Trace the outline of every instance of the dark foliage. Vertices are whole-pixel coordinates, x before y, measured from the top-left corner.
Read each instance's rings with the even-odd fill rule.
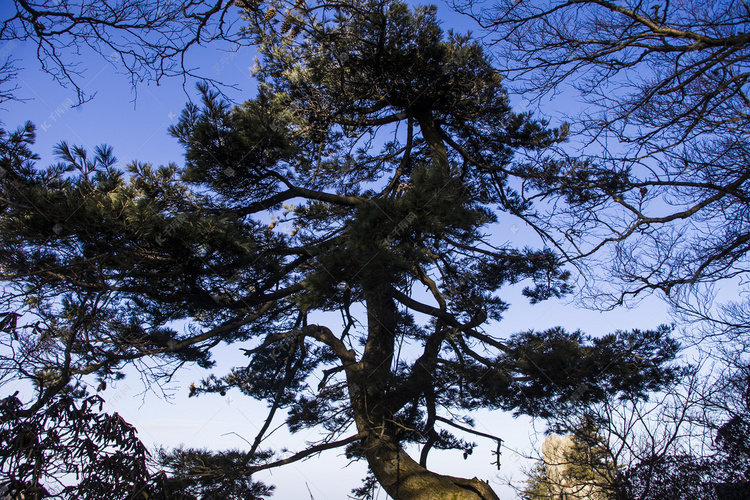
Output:
[[[64,392],[49,401],[45,407],[33,412],[14,395],[0,401],[0,468],[3,478],[0,485],[5,494],[14,498],[37,499],[45,498],[86,499],[130,499],[142,495],[148,495],[153,491],[148,466],[149,454],[136,435],[136,430],[117,414],[110,415],[101,412],[103,400],[97,396],[75,397],[71,392]]]
[[[475,431],[455,413],[486,406],[546,417],[558,409],[613,395],[643,397],[678,375],[671,365],[677,348],[668,330],[621,332],[596,339],[558,329],[498,338],[493,328],[509,305],[499,294],[503,287],[522,282],[532,303],[564,295],[572,291],[563,260],[550,248],[521,248],[490,236],[499,215],[520,216],[536,210],[519,192],[512,164],[517,151],[542,154],[565,138],[566,128],[552,129],[527,113],[513,113],[499,76],[483,46],[471,37],[441,30],[434,7],[411,8],[397,1],[366,1],[313,5],[298,2],[276,5],[244,3],[249,35],[261,53],[258,96],[234,108],[203,84],[201,105],[189,105],[171,132],[186,148],[185,166],[154,167],[136,162],[119,171],[110,147],[98,147],[93,155],[62,142],[57,151],[62,162],[46,169],[37,167],[25,147],[33,141],[32,128],[5,140],[0,227],[0,277],[5,283],[1,304],[27,319],[7,330],[8,366],[39,382],[41,402],[52,400],[63,385],[94,373],[104,381],[118,376],[123,367],[149,359],[148,376],[157,381],[188,361],[210,368],[212,349],[221,343],[240,345],[249,361],[224,376],[212,375],[190,389],[190,395],[237,390],[268,403],[268,415],[248,451],[210,452],[189,449],[163,453],[160,460],[176,476],[166,485],[192,497],[266,495],[270,490],[249,480],[253,472],[290,463],[344,445],[352,458],[365,459],[377,480],[394,499],[430,494],[466,498],[497,498],[485,481],[434,474],[426,468],[431,449],[454,450],[468,457],[475,445],[453,434],[456,429],[498,442],[500,438]],[[324,434],[321,441],[290,455],[258,450],[273,421],[284,413],[290,429],[319,428]],[[403,451],[406,444],[422,445],[419,463]],[[340,329],[327,320],[331,311],[341,316]]]

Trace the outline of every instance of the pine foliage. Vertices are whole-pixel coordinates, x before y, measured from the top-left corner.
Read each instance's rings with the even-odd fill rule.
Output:
[[[271,491],[244,479],[259,470],[289,462],[277,452],[257,448],[273,420],[282,416],[292,431],[318,427],[325,439],[292,456],[295,460],[335,446],[346,446],[350,457],[366,460],[376,478],[394,498],[425,493],[417,488],[439,488],[441,495],[493,494],[485,482],[438,475],[425,470],[430,449],[457,450],[468,456],[474,445],[452,434],[455,415],[485,406],[545,417],[614,394],[642,397],[680,374],[671,364],[677,348],[666,327],[652,331],[617,332],[597,339],[559,329],[500,337],[494,328],[508,307],[503,288],[521,282],[531,303],[569,294],[570,273],[553,249],[521,247],[493,236],[499,219],[532,212],[535,207],[519,195],[512,167],[516,151],[543,153],[566,136],[565,126],[555,130],[527,113],[513,113],[499,76],[480,41],[441,29],[434,7],[411,7],[394,0],[358,0],[352,4],[288,5],[283,21],[276,18],[283,6],[246,6],[248,33],[259,48],[257,96],[235,107],[201,85],[202,105],[188,105],[170,132],[185,148],[185,164],[157,167],[137,161],[120,170],[110,147],[86,150],[60,143],[58,164],[44,169],[33,163],[33,126],[1,138],[0,277],[6,285],[1,304],[27,319],[6,332],[8,345],[24,344],[26,374],[55,370],[55,381],[41,384],[41,398],[50,398],[66,384],[94,374],[104,381],[118,377],[125,365],[142,369],[152,381],[170,377],[175,367],[188,362],[210,368],[212,351],[218,344],[235,344],[247,354],[247,364],[190,386],[190,396],[233,391],[268,402],[270,414],[249,450],[241,452],[178,451],[160,456],[194,495],[215,493],[203,479],[190,476],[199,462],[210,464],[212,477],[234,478],[235,486],[216,483],[221,495],[262,495]],[[419,463],[403,451],[410,442],[422,447]],[[329,320],[333,311],[343,319],[339,327]]]

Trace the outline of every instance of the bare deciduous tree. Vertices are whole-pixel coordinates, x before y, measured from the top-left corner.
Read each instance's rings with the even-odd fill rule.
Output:
[[[572,159],[564,153],[558,162],[534,162],[524,168],[531,185],[545,187],[535,198],[566,199],[572,203],[562,208],[552,202],[553,214],[533,220],[539,230],[565,248],[572,259],[591,258],[583,269],[597,269],[597,264],[608,263],[610,288],[591,290],[597,307],[610,307],[656,289],[670,295],[675,288],[710,283],[746,273],[750,240],[748,202],[750,148],[748,142],[750,102],[747,93],[750,76],[750,28],[747,3],[679,1],[658,2],[589,0],[579,1],[525,2],[500,0],[487,6],[480,2],[458,2],[458,9],[474,15],[488,30],[516,88],[540,98],[561,93],[585,101],[584,112],[576,116],[572,129],[582,137],[589,160]]]
[[[85,68],[77,59],[90,49],[122,68],[134,85],[143,81],[159,83],[164,77],[177,76],[186,81],[191,76],[220,86],[225,85],[190,64],[187,53],[193,47],[222,41],[227,43],[227,50],[237,50],[243,43],[241,14],[232,1],[220,0],[200,0],[184,2],[171,0],[126,0],[122,1],[62,0],[48,1],[14,0],[0,24],[0,62],[5,64],[0,69],[0,84],[8,84],[0,93],[0,102],[15,98],[15,88],[12,83],[17,69],[14,49],[21,43],[33,43],[42,69],[63,85],[71,86],[76,90],[79,104],[94,96],[85,92],[81,85]]]

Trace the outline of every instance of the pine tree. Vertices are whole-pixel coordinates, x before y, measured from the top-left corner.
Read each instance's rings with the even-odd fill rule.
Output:
[[[563,261],[550,249],[517,248],[490,235],[501,213],[517,215],[534,209],[516,193],[510,167],[517,150],[542,153],[566,135],[525,113],[513,113],[499,76],[479,41],[441,29],[434,7],[411,8],[395,0],[360,0],[345,4],[247,4],[248,31],[259,45],[257,96],[234,108],[204,86],[202,105],[188,105],[171,133],[186,147],[185,166],[156,167],[136,162],[119,171],[111,149],[99,147],[93,155],[64,143],[57,149],[62,163],[40,170],[24,148],[33,141],[33,129],[4,138],[0,241],[0,277],[7,283],[2,302],[37,321],[39,329],[7,328],[29,348],[24,370],[32,378],[53,371],[53,381],[42,385],[38,402],[24,411],[37,412],[63,385],[94,373],[103,381],[118,376],[123,366],[146,359],[162,364],[164,377],[179,363],[192,362],[210,368],[213,347],[237,342],[248,356],[248,364],[191,386],[190,395],[234,391],[269,402],[269,415],[249,450],[220,454],[191,450],[161,457],[179,474],[188,474],[196,456],[211,464],[211,473],[240,478],[343,445],[350,457],[366,460],[375,479],[394,499],[498,498],[486,482],[431,473],[426,465],[432,449],[471,450],[473,445],[448,432],[457,426],[471,433],[468,414],[461,425],[451,416],[478,408],[493,408],[544,417],[614,394],[643,395],[679,375],[670,363],[678,349],[668,330],[617,332],[594,339],[558,328],[500,338],[491,329],[509,305],[497,294],[505,285],[526,282],[525,295],[534,303],[571,291]],[[291,430],[315,427],[327,433],[323,441],[284,459],[259,445],[281,409]],[[422,446],[419,459],[412,458],[403,448],[412,442]],[[344,324],[334,328],[330,313],[340,314]],[[247,483],[246,488],[264,493],[263,487]]]
[[[596,421],[585,413],[574,425],[572,434],[561,437],[554,434],[545,441],[543,460],[539,461],[528,475],[526,484],[520,495],[526,500],[571,500],[578,499],[601,500],[612,500],[616,498],[619,476],[610,451],[600,432],[600,428]]]
[[[602,500],[614,497],[614,488],[617,480],[616,476],[617,470],[614,464],[611,452],[600,432],[600,427],[593,418],[584,414],[575,429],[573,436],[573,445],[567,455],[569,465],[567,475],[571,484],[577,485],[581,491],[589,493],[588,498],[597,498]]]
[[[534,466],[532,470],[528,472],[524,487],[520,492],[520,497],[524,500],[554,500],[556,496],[547,474],[546,468],[543,461],[539,461]]]

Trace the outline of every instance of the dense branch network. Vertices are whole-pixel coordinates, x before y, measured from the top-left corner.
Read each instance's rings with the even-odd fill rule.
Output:
[[[679,372],[669,364],[678,350],[667,329],[614,333],[596,338],[557,328],[538,333],[532,330],[501,338],[491,330],[508,306],[500,294],[504,286],[523,282],[532,303],[562,296],[571,291],[562,261],[550,248],[520,248],[489,236],[500,212],[531,217],[536,209],[514,188],[514,155],[519,151],[542,153],[565,138],[565,129],[551,129],[526,113],[513,113],[499,77],[480,44],[465,35],[442,32],[433,7],[410,8],[400,2],[369,1],[307,5],[302,2],[244,4],[248,36],[259,48],[257,97],[232,107],[206,85],[200,87],[203,104],[189,104],[170,132],[185,146],[185,166],[154,167],[136,162],[119,172],[110,148],[98,148],[93,155],[63,143],[58,148],[61,164],[40,170],[33,164],[33,126],[3,136],[0,278],[8,284],[1,299],[5,309],[25,315],[22,322],[7,320],[7,344],[19,353],[3,360],[11,377],[19,365],[38,385],[37,400],[26,410],[31,416],[71,382],[93,372],[103,381],[116,378],[125,365],[150,362],[155,375],[169,377],[174,367],[192,361],[209,368],[211,350],[220,343],[239,343],[249,359],[246,365],[191,386],[190,395],[236,390],[269,403],[269,414],[248,451],[210,456],[192,449],[161,457],[172,470],[196,481],[225,471],[227,478],[290,463],[334,447],[346,446],[349,457],[365,460],[378,483],[394,498],[498,498],[486,482],[431,473],[427,468],[430,450],[469,450],[474,446],[447,430],[471,428],[455,422],[455,415],[484,406],[549,418],[585,402],[620,395],[637,399],[673,380]],[[323,441],[285,457],[259,447],[273,420],[283,413],[289,429],[321,428]],[[423,447],[418,462],[404,451],[409,442]],[[342,320],[340,329],[328,321],[333,313]]]
[[[741,2],[611,2],[604,0],[543,3],[500,1],[487,8],[480,2],[455,3],[460,9],[475,16],[501,44],[497,46],[513,77],[515,88],[543,97],[558,96],[550,102],[582,100],[586,105],[583,112],[573,117],[573,132],[579,134],[578,147],[567,147],[556,162],[532,158],[517,174],[527,176],[527,199],[549,202],[550,210],[534,222],[542,233],[554,241],[598,283],[603,276],[613,287],[592,286],[592,304],[604,308],[624,303],[655,289],[672,296],[673,292],[738,276],[747,272],[748,145],[750,32],[747,6]]]
[[[97,54],[129,76],[132,86],[144,81],[158,83],[166,77],[181,77],[185,83],[191,77],[223,88],[226,84],[202,72],[191,64],[188,52],[196,47],[225,42],[226,51],[235,51],[246,44],[241,33],[239,11],[230,0],[205,0],[188,2],[131,0],[121,2],[80,0],[76,1],[36,2],[32,0],[14,0],[0,26],[0,84],[13,84],[19,60],[15,55],[20,44],[34,44],[36,56],[43,70],[64,86],[72,86],[76,91],[79,105],[94,96],[85,93],[81,84],[85,69],[76,59],[90,51]],[[17,87],[7,86],[0,93],[0,102],[16,98]]]

